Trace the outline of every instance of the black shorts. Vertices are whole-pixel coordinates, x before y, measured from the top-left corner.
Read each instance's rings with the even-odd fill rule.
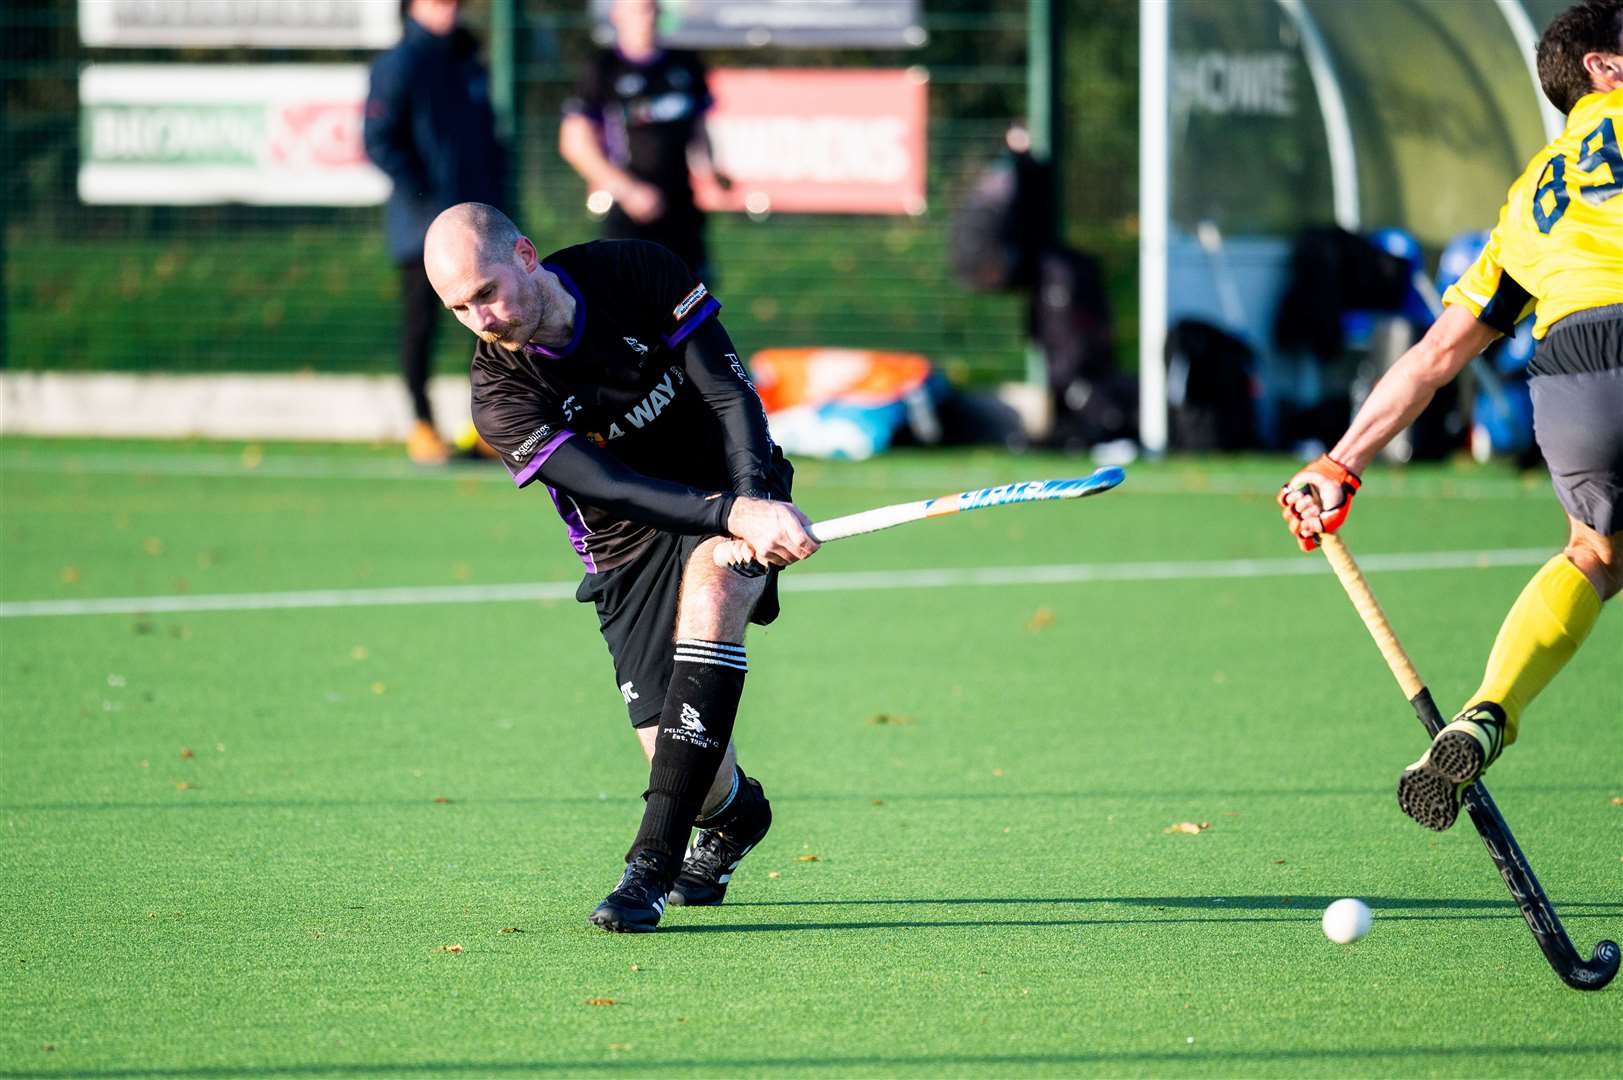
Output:
[[[576,599],[596,604],[601,630],[613,662],[616,682],[634,727],[646,727],[658,721],[673,668],[677,605],[681,580],[689,558],[706,537],[659,532],[634,560],[611,569],[586,575],[578,588]],[[779,613],[777,570],[769,572],[766,588],[757,601],[749,621],[761,626],[773,622]]]
[[[1558,498],[1569,515],[1605,536],[1623,531],[1623,365],[1623,304],[1576,313],[1554,324],[1544,339],[1529,370],[1534,373],[1529,383],[1533,406],[1536,439],[1548,465]]]

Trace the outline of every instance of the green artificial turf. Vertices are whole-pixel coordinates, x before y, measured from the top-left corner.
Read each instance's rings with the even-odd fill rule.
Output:
[[[749,638],[752,671],[737,732],[742,762],[773,798],[775,828],[739,870],[725,907],[671,910],[657,935],[612,937],[584,920],[614,882],[646,780],[590,609],[565,599],[26,617],[0,607],[0,1077],[929,1076],[1615,1076],[1623,1074],[1623,982],[1597,995],[1568,991],[1550,972],[1468,823],[1434,836],[1402,817],[1391,798],[1395,773],[1423,747],[1423,735],[1321,557],[1295,554],[1270,501],[1287,461],[1139,464],[1116,493],[1078,503],[992,510],[838,543],[786,577],[783,619]],[[390,449],[75,442],[0,440],[0,602],[560,583],[579,573],[549,502],[490,468],[413,472]],[[1608,609],[1581,655],[1541,698],[1490,779],[1495,796],[1582,951],[1623,929],[1623,618]],[[1559,548],[1563,521],[1543,483],[1491,468],[1373,471],[1345,535],[1356,555]],[[1394,624],[1445,710],[1473,688],[1495,628],[1534,564],[1368,573]],[[1087,471],[1086,460],[951,452],[799,469],[799,500],[816,518],[1001,480]],[[927,569],[1157,564],[1093,582],[876,588]],[[1317,926],[1324,905],[1350,894],[1375,909],[1370,938],[1335,947]],[[1254,576],[1201,578],[1181,564],[1249,560]]]

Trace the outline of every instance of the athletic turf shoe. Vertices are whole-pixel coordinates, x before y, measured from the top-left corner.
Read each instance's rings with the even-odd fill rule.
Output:
[[[769,803],[756,779],[745,778],[738,797],[749,799],[736,818],[723,827],[701,831],[689,852],[668,896],[669,903],[678,906],[708,906],[720,904],[723,900],[732,874],[746,854],[762,841],[770,828],[772,817]]]
[[[1397,788],[1398,805],[1409,816],[1425,827],[1438,831],[1448,830],[1457,818],[1463,791],[1495,761],[1503,748],[1505,716],[1501,708],[1490,702],[1483,702],[1468,708],[1439,732],[1425,754],[1402,773]]]
[[[666,894],[670,887],[670,879],[657,860],[640,852],[629,861],[619,885],[595,910],[589,918],[593,924],[613,932],[649,932],[656,928],[666,905]]]

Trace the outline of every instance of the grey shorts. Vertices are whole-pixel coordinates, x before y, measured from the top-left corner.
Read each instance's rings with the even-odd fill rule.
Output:
[[[1623,367],[1593,372],[1534,376],[1530,381],[1536,440],[1546,460],[1558,498],[1568,514],[1605,536],[1623,531],[1623,425]]]

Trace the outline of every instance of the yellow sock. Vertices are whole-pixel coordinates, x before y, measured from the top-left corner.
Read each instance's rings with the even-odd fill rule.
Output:
[[[1530,580],[1507,615],[1496,637],[1481,686],[1468,702],[1494,701],[1506,712],[1505,745],[1515,742],[1521,713],[1574,655],[1596,622],[1603,603],[1587,577],[1561,553],[1546,563]]]

